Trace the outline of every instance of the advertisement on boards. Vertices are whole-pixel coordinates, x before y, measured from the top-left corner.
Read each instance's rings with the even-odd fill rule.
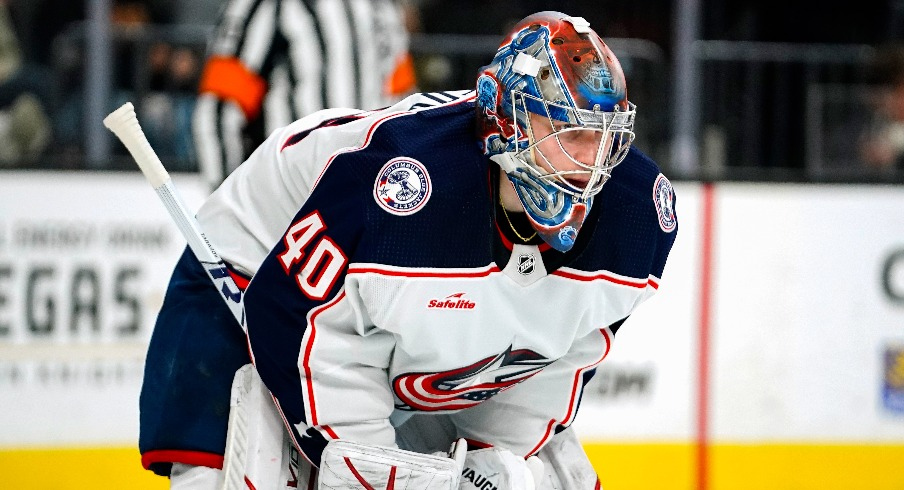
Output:
[[[185,244],[153,190],[139,174],[53,174],[4,172],[0,202],[0,392],[5,403],[0,404],[0,447],[43,446],[129,442],[137,439],[137,403],[146,348],[170,273]],[[179,187],[189,204],[197,206],[203,198],[192,178]]]

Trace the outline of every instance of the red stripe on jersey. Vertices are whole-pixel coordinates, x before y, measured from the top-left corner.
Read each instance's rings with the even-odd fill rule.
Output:
[[[327,425],[323,425],[321,428],[333,439],[341,439],[338,435],[332,428]]]
[[[316,318],[322,313],[335,305],[345,297],[345,292],[343,289],[340,294],[328,303],[323,305],[311,314],[308,330],[310,333],[304,349],[304,355],[302,361],[302,365],[306,379],[306,388],[308,395],[308,405],[310,414],[309,425],[314,426],[319,425],[317,421],[316,406],[314,394],[314,388],[312,380],[312,374],[310,366],[310,359],[314,341],[316,334]]]
[[[553,431],[553,428],[556,423],[556,419],[551,419],[548,424],[545,432],[539,443],[531,450],[528,453],[525,457],[528,457],[537,453],[546,443],[551,436]]]
[[[371,273],[381,275],[399,277],[419,277],[454,278],[464,278],[485,277],[502,271],[495,264],[486,267],[484,270],[478,270],[471,272],[442,272],[438,271],[424,272],[419,272],[412,270],[398,270],[382,269],[371,266],[366,267],[362,266],[350,266],[348,270],[349,274],[356,273],[360,274],[367,273]]]
[[[317,129],[342,125],[362,118],[366,116],[366,113],[358,113],[325,120],[318,125],[303,131],[294,134],[288,138],[286,140],[280,149],[282,151],[300,142],[312,132]]]
[[[561,423],[568,423],[572,418],[574,414],[576,406],[577,395],[580,390],[581,379],[584,372],[600,364],[607,356],[611,347],[611,339],[605,329],[599,329],[605,341],[605,349],[601,357],[596,361],[575,371],[572,387],[571,396],[566,415],[561,419]],[[555,419],[551,419],[548,424],[544,435],[539,442],[526,456],[526,457],[537,453],[553,435],[553,429],[558,421]]]
[[[603,280],[617,284],[641,289],[650,286],[657,290],[659,285],[654,279],[650,278],[646,280],[631,278],[623,278],[617,277],[610,273],[604,272],[598,272],[591,275],[581,275],[564,270],[557,270],[551,273],[557,276],[580,281],[588,282],[596,280]]]
[[[150,469],[150,465],[156,463],[181,463],[196,466],[203,466],[222,470],[224,457],[220,454],[209,453],[197,451],[179,450],[153,450],[142,454],[141,462],[145,469]]]
[[[341,154],[348,153],[361,150],[365,148],[370,144],[373,134],[378,126],[384,122],[393,118],[412,114],[412,112],[402,112],[390,114],[374,122],[368,130],[364,142],[358,148],[344,149],[330,156],[330,157],[313,183],[311,189],[315,189],[324,174],[335,158]]]
[[[313,183],[311,188],[312,190],[316,188],[323,175],[336,157],[341,154],[358,151],[367,147],[370,143],[376,128],[384,122],[390,119],[406,115],[410,115],[414,113],[413,111],[406,111],[402,112],[394,113],[389,114],[374,122],[368,130],[365,139],[360,146],[356,148],[344,149],[330,156],[330,157]],[[472,93],[469,97],[459,99],[451,103],[441,104],[435,107],[442,107],[454,105],[472,100],[476,98],[476,94]]]

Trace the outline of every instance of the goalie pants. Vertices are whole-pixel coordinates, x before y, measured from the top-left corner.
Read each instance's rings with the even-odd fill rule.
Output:
[[[231,387],[236,370],[250,362],[245,336],[194,255],[187,247],[174,269],[161,310],[157,319],[148,349],[140,398],[140,429],[139,446],[144,467],[164,476],[169,476],[172,463],[177,462],[198,466],[222,467],[230,405]]]

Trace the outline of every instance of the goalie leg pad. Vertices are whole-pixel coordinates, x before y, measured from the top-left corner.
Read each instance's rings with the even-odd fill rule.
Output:
[[[447,457],[424,454],[393,448],[369,445],[340,440],[333,440],[328,443],[323,453],[321,462],[318,489],[323,490],[399,489],[414,490],[458,490],[460,466],[455,460]]]
[[[226,490],[245,490],[249,488],[311,490],[307,488],[313,471],[310,464],[299,458],[291,442],[286,428],[269,392],[264,385],[255,368],[250,363],[237,371],[233,383],[223,472]]]

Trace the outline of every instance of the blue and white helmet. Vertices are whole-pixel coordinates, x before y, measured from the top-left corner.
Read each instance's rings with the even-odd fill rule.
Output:
[[[530,221],[544,241],[559,251],[568,251],[572,246],[596,196],[610,177],[612,169],[624,159],[634,138],[633,130],[635,106],[628,101],[624,75],[617,58],[583,18],[550,11],[533,14],[516,24],[490,64],[481,69],[476,86],[479,136],[485,153],[503,169],[518,195]]]

